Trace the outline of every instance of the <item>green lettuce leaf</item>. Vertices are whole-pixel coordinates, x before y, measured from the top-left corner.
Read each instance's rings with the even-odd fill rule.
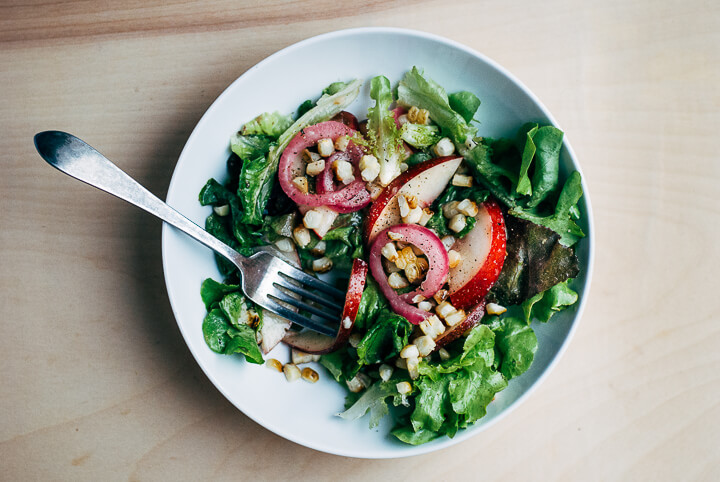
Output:
[[[264,157],[269,150],[273,140],[271,137],[264,135],[243,135],[237,132],[231,139],[231,150],[234,153],[244,161],[258,158],[259,157]]]
[[[543,322],[549,321],[553,314],[573,305],[578,299],[578,294],[568,286],[571,280],[568,280],[557,284],[549,289],[538,294],[529,299],[522,304],[522,308],[526,323],[530,323],[533,318]]]
[[[578,171],[574,171],[567,179],[561,191],[555,208],[555,212],[547,216],[538,215],[528,209],[518,206],[512,207],[509,212],[513,215],[518,217],[546,227],[554,231],[560,235],[560,242],[566,246],[571,246],[577,242],[580,238],[585,236],[583,232],[573,219],[572,212],[583,193],[581,182],[581,177]]]
[[[496,335],[496,344],[501,355],[500,372],[509,380],[522,374],[530,368],[538,347],[538,340],[533,330],[528,323],[521,319],[511,316],[495,317],[486,321]]]
[[[204,338],[206,343],[211,350],[220,354],[224,353],[225,348],[230,338],[227,334],[227,331],[231,328],[220,309],[211,309],[203,320],[202,329]]]
[[[439,129],[438,127],[430,125],[414,124],[409,122],[402,125],[400,129],[400,138],[413,147],[419,149],[426,148],[435,144],[440,140]]]
[[[383,76],[377,76],[372,79],[370,85],[370,97],[376,102],[368,111],[367,132],[373,146],[373,152],[380,164],[379,180],[382,185],[386,185],[400,174],[401,153],[400,148],[400,136],[392,113],[389,109],[393,101],[392,91],[389,80]]]
[[[398,102],[406,106],[414,106],[428,110],[430,119],[440,126],[443,131],[449,134],[456,145],[463,146],[475,136],[477,129],[467,123],[463,116],[455,111],[450,105],[446,91],[438,84],[428,78],[424,77],[421,71],[414,67],[403,77],[398,86]]]
[[[463,117],[466,122],[470,123],[475,115],[481,103],[480,99],[473,93],[466,91],[461,91],[459,92],[453,93],[448,96],[449,104],[452,109]]]
[[[403,442],[412,445],[420,445],[436,439],[441,435],[436,432],[422,429],[418,431],[414,431],[410,426],[401,426],[392,430],[391,434]]]
[[[533,208],[537,206],[548,197],[551,193],[557,189],[559,181],[559,160],[563,139],[563,132],[555,127],[551,126],[543,126],[538,128],[536,133],[529,141],[535,145],[534,168],[532,187],[532,195],[526,207]]]
[[[382,362],[397,356],[405,345],[407,345],[410,334],[412,331],[412,326],[404,317],[397,315],[387,309],[380,313],[373,325],[362,338],[357,347],[358,358],[361,365],[368,365]]]
[[[233,327],[237,328],[241,325],[247,325],[249,318],[248,308],[245,297],[239,292],[232,292],[225,295],[220,302],[220,308]]]
[[[421,377],[416,380],[414,385],[419,392],[415,399],[415,409],[410,418],[412,426],[414,431],[418,431],[427,430],[433,432],[438,432],[445,422],[447,412],[452,410],[452,408],[448,386],[453,378],[452,376],[444,376],[434,380],[429,377]]]
[[[369,427],[373,428],[377,426],[382,418],[388,414],[389,410],[386,399],[397,395],[397,390],[395,387],[395,382],[390,381],[386,382],[377,381],[363,392],[359,399],[343,412],[338,414],[339,417],[348,420],[355,420],[360,418],[369,412],[370,414]]]
[[[372,325],[375,319],[382,310],[388,308],[388,301],[380,291],[379,287],[370,274],[366,279],[365,287],[363,291],[355,321],[354,329],[363,332]]]
[[[223,353],[227,355],[238,353],[243,354],[248,362],[256,364],[263,364],[264,360],[258,345],[255,331],[249,325],[239,325],[239,326],[228,329],[227,334],[229,338],[226,343]]]
[[[236,198],[235,194],[219,183],[214,179],[210,178],[200,191],[199,196],[200,204],[204,206],[211,205],[215,206],[226,205]]]
[[[448,386],[448,391],[453,411],[462,416],[461,428],[473,423],[485,416],[488,404],[493,400],[496,394],[507,387],[507,381],[502,375],[483,363],[477,363],[472,368],[463,370],[450,380]]]
[[[532,187],[530,179],[528,175],[529,169],[536,152],[536,147],[533,138],[538,130],[538,124],[526,124],[521,130],[526,138],[525,142],[525,146],[522,154],[520,172],[518,176],[518,180],[516,190],[520,194],[528,196],[532,194]]]
[[[207,310],[210,311],[213,306],[217,303],[219,303],[226,294],[240,291],[240,286],[233,284],[224,284],[216,281],[210,278],[206,278],[201,285],[201,298]]]
[[[292,117],[283,115],[276,111],[263,113],[244,125],[240,132],[244,136],[256,135],[267,136],[276,139],[292,125]],[[242,158],[241,154],[235,153]]]

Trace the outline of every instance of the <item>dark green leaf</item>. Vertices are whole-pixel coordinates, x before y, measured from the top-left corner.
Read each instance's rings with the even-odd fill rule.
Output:
[[[249,315],[245,297],[243,296],[241,292],[231,292],[224,296],[220,302],[220,307],[232,326],[236,328],[240,325],[248,324]]]
[[[268,152],[273,141],[273,139],[265,135],[243,135],[238,133],[231,138],[231,150],[234,153],[244,161],[255,159],[259,157],[264,157]]]
[[[556,189],[558,185],[559,175],[559,159],[563,138],[563,132],[552,126],[541,126],[532,139],[532,141],[536,147],[532,191],[532,195],[527,206],[532,209],[537,206],[548,197],[548,195]]]
[[[354,329],[363,332],[372,325],[375,319],[382,310],[388,307],[388,302],[380,290],[378,285],[372,277],[373,276],[367,275],[365,287],[360,301],[357,315],[355,321]]]
[[[507,241],[506,248],[507,254],[501,273],[491,291],[490,298],[504,305],[517,305],[541,292],[546,290],[559,283],[576,276],[579,272],[579,263],[573,249],[562,245],[558,234],[547,228],[512,216],[506,216]]]
[[[379,363],[397,356],[402,348],[408,343],[409,336],[412,331],[412,325],[403,317],[395,314],[388,310],[386,310],[379,314],[374,324],[367,332],[361,340],[357,347],[357,351],[359,359],[359,363],[365,365]]]
[[[426,152],[420,151],[413,154],[407,159],[404,162],[410,167],[415,165],[420,164],[428,160],[433,158],[433,156]]]
[[[219,353],[224,353],[225,348],[229,339],[226,331],[231,328],[220,309],[212,309],[206,316],[203,321],[202,328],[204,338],[209,348],[213,351]]]
[[[461,91],[459,92],[453,93],[448,96],[449,104],[452,109],[463,117],[466,122],[470,123],[475,115],[481,103],[480,99],[473,93],[466,91]]]
[[[249,325],[238,325],[240,326],[230,328],[227,332],[228,338],[223,354],[229,355],[237,353],[243,354],[248,362],[258,364],[264,364],[263,357],[258,345],[255,332]]]
[[[205,185],[201,190],[199,194],[199,198],[200,204],[204,206],[211,205],[224,205],[229,204],[231,200],[235,198],[235,194],[230,191],[225,187],[220,184],[214,179],[209,179]]]
[[[220,283],[210,278],[206,278],[201,285],[201,298],[203,301],[208,312],[215,304],[220,302],[226,294],[240,291],[240,285],[226,284]]]
[[[267,162],[266,158],[262,156],[251,160],[246,160],[243,165],[239,180],[238,195],[242,204],[243,214],[241,221],[246,224],[258,225],[262,224],[264,211],[276,180],[276,176],[277,166]]]
[[[296,115],[296,119],[301,117],[311,109],[315,106],[315,102],[309,99],[300,104],[300,105],[297,110]]]

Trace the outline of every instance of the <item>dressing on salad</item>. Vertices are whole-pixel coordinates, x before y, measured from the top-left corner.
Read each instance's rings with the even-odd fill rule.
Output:
[[[360,95],[360,80],[329,84],[318,99],[302,102],[295,117],[267,111],[244,125],[230,141],[232,154],[227,163],[228,177],[223,184],[211,178],[199,194],[201,204],[213,207],[205,229],[244,255],[270,244],[280,256],[312,273],[335,273],[348,292],[338,335],[333,338],[293,327],[290,322],[255,305],[240,290],[237,270],[220,256],[216,257],[224,282],[206,279],[200,291],[208,312],[201,328],[209,348],[220,354],[243,354],[248,363],[265,363],[263,356],[281,341],[293,347],[293,362],[284,366],[272,358],[267,365],[284,371],[289,380],[317,381],[318,374],[308,366],[301,371],[296,365],[318,360],[333,378],[349,389],[344,419],[357,419],[369,413],[371,428],[392,411],[395,427],[391,434],[407,444],[421,444],[445,435],[451,437],[484,416],[489,403],[511,380],[529,369],[539,344],[530,322],[547,322],[554,314],[576,303],[578,296],[571,286],[580,269],[573,247],[584,235],[577,223],[582,190],[579,172],[573,172],[561,183],[559,161],[563,133],[555,127],[531,122],[520,127],[514,139],[481,137],[473,121],[481,102],[471,91],[449,93],[415,67],[404,75],[394,91],[389,80],[381,75],[370,79],[370,97],[374,102],[363,121],[345,110]]]

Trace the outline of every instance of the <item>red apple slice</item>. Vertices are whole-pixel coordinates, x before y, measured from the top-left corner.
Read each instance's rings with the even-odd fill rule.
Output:
[[[283,337],[283,342],[292,347],[310,354],[325,354],[336,350],[346,343],[351,333],[359,308],[360,302],[365,285],[368,268],[367,263],[360,259],[354,259],[340,325],[338,335],[334,338],[309,330],[305,330],[298,332],[290,331]]]
[[[483,300],[485,296],[497,279],[502,269],[506,254],[506,232],[504,218],[500,207],[495,200],[488,200],[480,205],[475,217],[476,221],[474,228],[464,237],[455,242],[452,249],[460,254],[462,261],[459,265],[451,269],[448,276],[449,294],[451,302],[455,307],[465,309],[475,305]]]
[[[436,346],[434,350],[435,351],[447,345],[460,337],[465,333],[480,323],[485,313],[485,303],[483,299],[467,316],[466,319],[453,327],[448,329],[435,340]]]
[[[416,165],[407,170],[391,182],[380,194],[371,206],[366,219],[364,238],[369,245],[381,231],[402,222],[397,201],[397,195],[401,193],[407,196],[415,196],[418,201],[418,205],[424,208],[430,205],[444,190],[462,161],[462,157],[454,156],[448,156],[431,159]]]

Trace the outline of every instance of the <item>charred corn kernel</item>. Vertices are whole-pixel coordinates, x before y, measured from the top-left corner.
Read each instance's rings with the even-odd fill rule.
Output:
[[[450,327],[452,327],[465,320],[467,316],[463,310],[458,310],[448,315],[445,319],[446,324]]]
[[[402,218],[403,222],[407,224],[415,224],[419,223],[422,217],[423,213],[421,208],[416,206],[415,208],[411,208],[407,216]]]
[[[434,335],[434,331],[430,322],[428,319],[424,319],[419,323],[419,327],[422,332],[426,335],[432,336]]]
[[[417,305],[419,309],[424,311],[429,312],[431,311],[433,306],[431,302],[427,301],[422,301],[417,304]]]
[[[325,254],[326,247],[326,243],[325,242],[321,240],[310,250],[311,254],[315,255],[316,256],[321,256]]]
[[[292,242],[289,238],[284,237],[279,239],[274,243],[279,251],[284,252],[291,252],[294,250],[294,246]]]
[[[406,360],[402,358],[398,357],[395,361],[395,366],[398,368],[403,370],[407,370],[407,367]]]
[[[458,201],[453,201],[446,203],[442,206],[443,216],[448,219],[449,219],[458,214],[460,212],[456,209],[459,203]]]
[[[299,176],[295,178],[292,181],[294,185],[300,192],[305,193],[305,194],[309,192],[309,187],[307,178],[304,176]]]
[[[448,224],[448,228],[453,231],[457,233],[461,231],[465,228],[466,224],[466,217],[462,214],[457,214],[452,218]]]
[[[370,182],[374,180],[378,177],[380,171],[380,166],[378,161],[376,157],[372,155],[363,155],[359,163],[359,168],[361,171],[361,176],[365,182]]]
[[[399,394],[404,395],[409,394],[412,390],[412,386],[409,382],[405,381],[396,384],[396,388]]]
[[[412,195],[406,195],[405,197],[409,207],[411,209],[418,207],[418,200],[416,196]]]
[[[293,231],[293,237],[299,247],[303,248],[307,246],[311,241],[311,236],[309,230],[303,226],[297,226]]]
[[[391,288],[396,289],[401,289],[409,286],[408,280],[398,272],[393,272],[388,277],[388,283]]]
[[[413,357],[418,357],[419,355],[418,347],[417,346],[412,344],[407,344],[400,352],[400,357],[403,358],[407,359]]]
[[[413,252],[417,257],[421,256],[425,255],[424,254],[423,250],[418,247],[414,245],[410,245],[413,251]]]
[[[356,333],[352,333],[348,339],[348,343],[354,348],[358,348],[357,347],[362,338],[361,334]]]
[[[440,319],[435,315],[433,315],[426,319],[429,322],[434,333],[433,339],[437,338],[441,334],[445,332],[445,327]]]
[[[288,382],[292,382],[296,381],[301,377],[301,373],[298,367],[292,363],[288,363],[283,366],[283,372]]]
[[[458,212],[467,216],[474,217],[478,212],[478,208],[476,203],[468,199],[464,199],[458,203],[457,208]]]
[[[409,375],[413,380],[419,377],[419,360],[416,356],[411,358],[407,358],[406,361],[407,368]]]
[[[317,144],[318,152],[321,156],[326,157],[332,155],[335,151],[334,142],[329,137],[324,139],[320,139]]]
[[[450,355],[448,351],[444,348],[440,348],[438,351],[439,357],[440,355],[441,360],[448,360],[450,357]]]
[[[384,381],[388,381],[391,377],[394,370],[392,366],[386,364],[382,364],[379,368],[379,374],[380,378]]]
[[[354,393],[358,393],[364,389],[366,387],[359,376],[361,374],[359,374],[350,380],[347,380],[346,383],[347,385],[349,390]]]
[[[491,315],[498,315],[506,312],[507,310],[505,307],[495,303],[488,303],[486,306],[486,312]]]
[[[345,135],[346,136],[341,136],[336,139],[334,143],[334,146],[336,150],[345,152],[349,144],[350,140],[349,136]]]
[[[311,209],[304,214],[303,218],[303,222],[304,226],[308,229],[314,229],[320,227],[322,224],[324,216],[321,212]]]
[[[433,299],[439,304],[446,300],[448,296],[448,291],[443,289],[440,289],[442,290],[438,290],[433,296]]]
[[[306,174],[309,176],[316,176],[324,171],[325,167],[325,160],[322,158],[316,161],[308,163],[306,167]]]
[[[400,241],[404,240],[404,235],[401,234],[393,231],[388,231],[388,238],[393,241]]]
[[[347,161],[343,160],[334,160],[332,166],[334,171],[337,179],[344,184],[349,184],[356,179],[355,178],[353,172],[353,167],[351,163]]]
[[[281,362],[276,359],[272,358],[266,361],[265,365],[269,368],[275,370],[279,372],[283,372],[283,366]]]
[[[381,249],[381,255],[390,261],[393,262],[397,259],[398,255],[394,242],[388,242]]]
[[[432,217],[434,213],[428,208],[424,208],[422,211],[422,215],[418,223],[419,224],[423,226],[425,226]]]
[[[370,196],[373,201],[376,200],[383,191],[383,187],[376,184],[369,184],[368,183],[367,188],[370,193]]]
[[[301,372],[301,375],[302,379],[310,383],[314,383],[318,381],[319,379],[319,375],[316,371],[309,367],[305,367]]]
[[[409,110],[407,114],[407,118],[409,122],[417,124],[427,124],[429,120],[429,114],[428,110],[424,109],[420,109],[416,106],[412,106]]]
[[[319,273],[323,273],[327,272],[331,270],[333,265],[332,260],[326,257],[320,258],[312,261],[312,271]]]
[[[404,270],[402,270],[396,266],[394,262],[389,262],[386,258],[383,263],[383,267],[388,274],[392,273],[401,272]]]
[[[412,302],[415,303],[419,303],[425,300],[427,298],[421,294],[417,294],[412,298]]]
[[[432,337],[425,335],[414,339],[413,343],[417,348],[420,355],[424,357],[430,354],[435,348],[436,344]]]
[[[310,150],[306,149],[303,152],[303,160],[307,163],[315,162],[316,161],[321,159],[321,155],[316,152],[308,151]]]
[[[449,138],[446,137],[441,139],[437,142],[433,148],[434,153],[439,157],[448,156],[452,155],[455,151],[455,147],[453,143]]]
[[[409,167],[409,165],[407,163],[403,162],[401,162],[399,166],[399,169],[401,173],[407,171],[407,170]]]
[[[226,216],[230,213],[230,209],[228,205],[224,205],[220,206],[217,206],[213,207],[213,210],[217,215],[222,217]]]
[[[446,250],[450,250],[451,248],[454,244],[456,240],[453,236],[449,235],[447,235],[440,239],[442,243],[446,249]]]
[[[409,122],[407,114],[403,114],[399,116],[397,120],[399,125],[401,126]]]
[[[399,208],[401,218],[402,218],[406,217],[409,213],[410,212],[410,208],[407,202],[406,197],[402,194],[397,195],[397,200]]]
[[[429,264],[427,260],[424,256],[420,256],[422,257],[418,257],[416,263],[421,272],[426,272],[429,268]]]
[[[291,359],[293,364],[298,365],[314,361],[314,356],[297,349],[293,348],[291,351]]]
[[[417,259],[417,258],[411,246],[404,246],[398,254],[398,256],[402,258],[409,264],[416,263]]]
[[[421,282],[421,272],[418,267],[417,263],[408,263],[404,270],[405,276],[409,283],[413,284]]]
[[[460,187],[471,187],[473,184],[473,179],[471,176],[460,174],[455,174],[452,179],[452,185]]]
[[[435,311],[439,317],[444,319],[451,314],[458,310],[447,301],[443,301],[437,306]]]
[[[454,268],[458,266],[462,263],[462,258],[460,254],[456,251],[452,249],[448,251],[449,264],[449,268]]]

